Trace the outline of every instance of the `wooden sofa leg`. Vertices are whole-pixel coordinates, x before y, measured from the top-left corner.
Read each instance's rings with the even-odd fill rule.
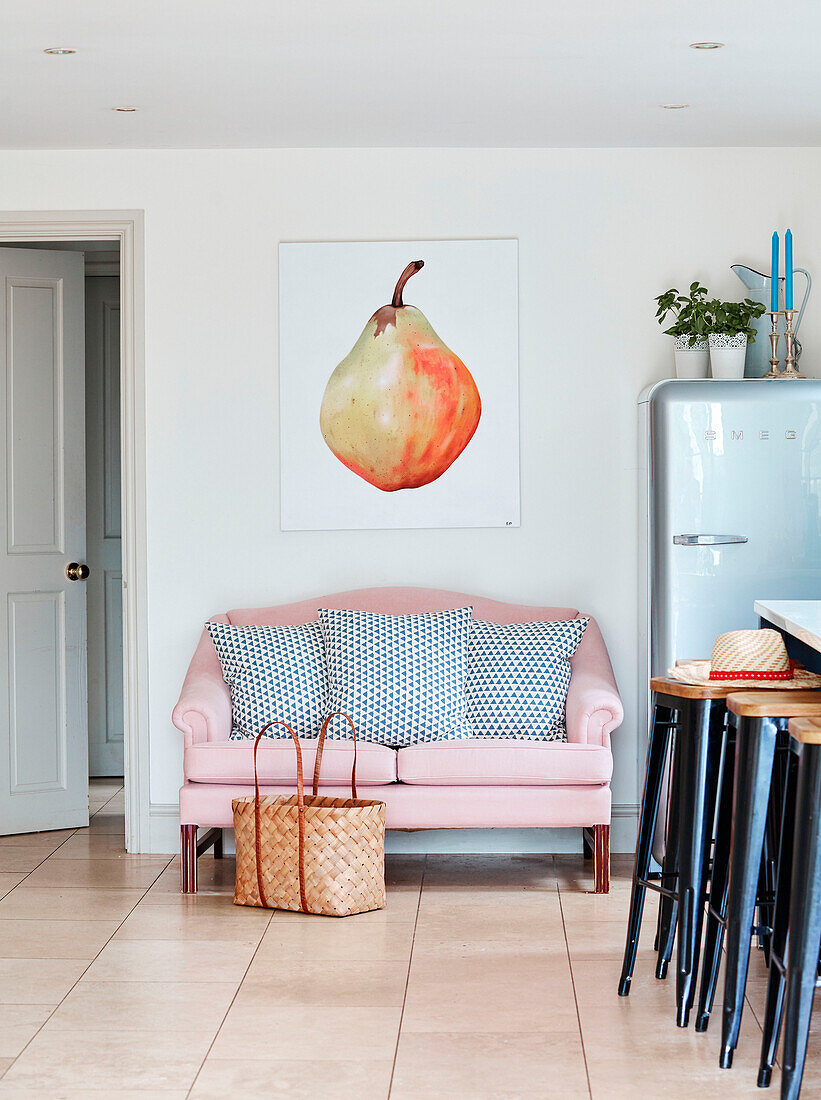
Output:
[[[610,825],[594,825],[594,862],[595,894],[609,893],[610,889]]]
[[[181,825],[181,893],[186,894],[197,893],[197,825]]]

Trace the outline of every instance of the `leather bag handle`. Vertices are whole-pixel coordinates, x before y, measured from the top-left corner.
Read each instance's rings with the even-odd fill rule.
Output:
[[[300,904],[303,911],[308,912],[305,890],[304,858],[305,832],[304,818],[305,814],[304,796],[303,765],[301,749],[297,735],[287,723],[280,721],[272,721],[265,725],[255,739],[254,750],[255,818],[255,852],[258,893],[263,907],[269,908],[264,891],[261,860],[261,824],[259,787],[257,763],[257,754],[260,741],[268,729],[275,725],[280,725],[287,729],[295,744],[297,757],[297,794],[298,816],[298,867],[300,898]]]
[[[305,891],[305,816],[303,759],[299,739],[291,726],[282,721],[275,720],[266,724],[255,738],[253,755],[254,771],[254,786],[255,856],[258,893],[263,907],[269,908],[263,886],[261,848],[261,818],[257,755],[260,741],[268,729],[275,725],[280,725],[287,729],[294,743],[296,751],[298,828],[298,869],[301,910],[308,913]],[[327,727],[334,717],[341,716],[347,720],[351,729],[354,746],[351,780],[352,798],[357,799],[356,780],[356,733],[352,719],[344,712],[334,712],[325,719],[318,739],[313,782],[313,796],[317,796],[321,763]]]
[[[350,726],[353,742],[353,757],[351,777],[351,783],[352,799],[357,800],[356,774],[357,752],[357,742],[355,726],[350,716],[345,712],[332,712],[325,720],[318,739],[313,780],[313,795],[317,797],[321,764],[327,728],[332,719],[338,716],[344,717]]]

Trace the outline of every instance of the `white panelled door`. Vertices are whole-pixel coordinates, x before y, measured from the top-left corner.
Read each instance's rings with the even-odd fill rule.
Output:
[[[123,711],[123,622],[121,536],[120,361],[120,282],[118,276],[90,276],[85,281],[86,318],[87,562],[91,571],[87,584],[88,614],[88,705],[90,776],[123,776],[124,770]]]
[[[83,579],[70,580],[66,571],[69,563],[85,564],[86,541],[84,431],[84,258],[82,253],[0,248],[0,434],[0,746],[0,835],[88,825],[88,757],[86,669],[86,589]]]

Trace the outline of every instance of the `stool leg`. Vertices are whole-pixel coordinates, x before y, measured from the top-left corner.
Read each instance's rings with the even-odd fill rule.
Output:
[[[776,737],[776,726],[769,718],[740,719],[737,733],[733,815],[733,837],[730,861],[730,877],[726,929],[726,967],[720,1064],[721,1068],[729,1068],[737,1045],[744,1000],[752,932]]]
[[[781,818],[775,902],[770,949],[770,962],[758,1083],[758,1087],[769,1087],[776,1057],[784,1002],[785,978],[784,973],[778,963],[785,964],[787,948],[790,912],[790,895],[795,819],[795,804],[797,793],[797,758],[793,753],[789,753],[783,800],[783,813]]]
[[[795,828],[794,857],[791,885],[789,956],[787,969],[781,1090],[782,1100],[796,1100],[800,1092],[810,1024],[821,940],[821,821],[818,811],[821,795],[821,746],[805,743],[801,748],[795,809]]]
[[[636,957],[646,891],[646,887],[638,880],[646,880],[649,873],[652,844],[658,813],[662,777],[670,732],[669,727],[670,712],[656,703],[653,709],[644,791],[642,800],[626,944],[622,972],[618,990],[619,996],[628,996]]]
[[[712,839],[724,709],[709,700],[691,702],[681,750],[680,779],[681,785],[679,810],[681,821],[679,852],[679,904],[677,970],[677,1023],[679,1027],[687,1027],[695,992],[710,846]]]
[[[680,772],[680,751],[683,710],[678,710],[678,729],[672,734],[672,747],[667,815],[667,826],[664,858],[662,863],[661,882],[668,889],[677,890],[679,864]],[[676,931],[678,911],[677,899],[661,896],[658,936],[658,955],[656,969],[656,979],[666,979]]]
[[[706,1032],[713,1005],[718,978],[724,934],[724,920],[726,915],[732,818],[733,785],[735,762],[735,727],[728,727],[725,733],[721,786],[710,889],[710,901],[707,918],[701,985],[695,1031]]]

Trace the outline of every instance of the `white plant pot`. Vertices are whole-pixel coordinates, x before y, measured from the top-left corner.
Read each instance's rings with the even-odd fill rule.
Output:
[[[708,342],[706,338],[697,341],[692,347],[689,343],[689,337],[676,337],[674,349],[676,377],[680,379],[703,379],[708,377],[709,357]]]
[[[713,378],[720,379],[744,379],[744,373],[747,343],[747,337],[743,334],[737,334],[732,336],[710,334],[709,339],[709,349],[711,369]]]

